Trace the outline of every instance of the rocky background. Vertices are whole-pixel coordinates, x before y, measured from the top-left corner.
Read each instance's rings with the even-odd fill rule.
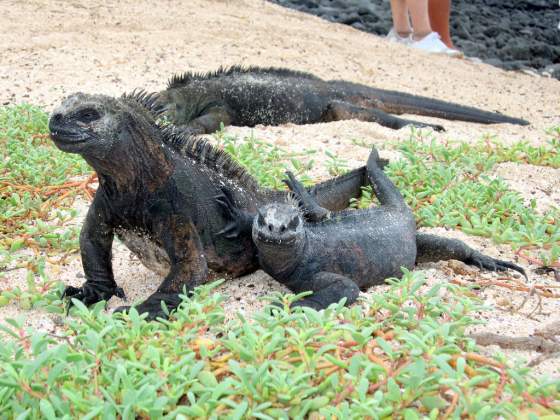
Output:
[[[455,45],[469,57],[476,57],[487,63],[509,70],[531,70],[560,80],[560,6],[556,0],[454,0],[452,4],[451,23],[451,33]],[[380,35],[386,35],[392,25],[390,6],[388,0],[269,0],[274,3],[319,16],[327,20],[348,25],[360,30]]]

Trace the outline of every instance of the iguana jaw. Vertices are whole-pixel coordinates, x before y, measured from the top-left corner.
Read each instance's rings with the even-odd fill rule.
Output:
[[[73,153],[79,153],[81,150],[84,143],[92,137],[86,133],[82,131],[76,131],[63,128],[59,128],[55,126],[50,126],[50,137],[59,149],[66,152]]]

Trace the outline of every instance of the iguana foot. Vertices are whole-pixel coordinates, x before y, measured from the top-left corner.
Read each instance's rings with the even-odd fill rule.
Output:
[[[297,307],[308,307],[318,311],[324,309],[328,306],[312,297],[306,297],[291,304],[289,308],[293,309]]]
[[[445,129],[442,125],[436,124],[423,123],[416,121],[411,121],[404,125],[411,125],[417,128],[430,128],[437,132],[443,132],[446,130]]]
[[[162,302],[164,302],[167,308],[169,313],[177,308],[182,301],[177,293],[166,293],[156,292],[143,302],[133,307],[140,313],[138,314],[148,313],[146,320],[150,322],[159,318],[167,319],[170,316],[162,309]],[[131,306],[120,306],[114,310],[114,313],[119,313],[128,312]]]
[[[315,198],[311,196],[307,189],[303,185],[300,181],[299,182],[291,171],[286,171],[287,179],[283,179],[283,181],[293,193],[299,204],[303,209],[307,219],[316,222],[326,219],[330,216],[330,211],[320,206],[317,202]]]
[[[313,294],[305,297],[291,304],[291,308],[302,306],[309,307],[317,310],[326,309],[330,304],[336,303],[345,298],[345,305],[348,306],[352,304],[357,300],[360,290],[356,283],[349,278],[345,276],[329,272],[318,272],[310,280],[298,285],[297,294],[308,290],[313,291]]]
[[[230,191],[224,188],[223,188],[221,193],[213,197],[220,206],[226,219],[229,221],[222,230],[216,233],[216,236],[223,236],[229,239],[234,239],[239,237],[245,231],[250,232],[252,227],[252,217],[238,208],[235,204]]]
[[[513,263],[492,258],[481,253],[476,251],[474,251],[470,257],[464,261],[466,264],[473,265],[477,266],[483,269],[494,271],[505,271],[509,269],[514,270],[520,273],[528,280],[525,270],[521,267]]]
[[[103,300],[108,300],[113,296],[125,299],[125,294],[122,288],[116,286],[116,284],[108,285],[104,282],[87,281],[80,287],[67,286],[61,295],[61,299],[68,298],[67,313],[73,304],[71,299],[76,299],[88,306]]]
[[[535,269],[535,273],[540,274],[545,274],[552,273],[554,276],[556,281],[560,282],[560,271],[558,268],[546,266],[542,266]]]
[[[379,163],[383,161],[381,160],[378,152],[375,146],[372,146],[368,159],[367,163],[367,167],[368,167],[374,166],[382,168],[384,166]]]
[[[287,185],[290,190],[295,194],[301,202],[306,193],[308,194],[308,192],[303,185],[303,184],[296,179],[294,174],[290,171],[286,171],[285,174],[287,177],[287,179],[283,179],[282,182]]]

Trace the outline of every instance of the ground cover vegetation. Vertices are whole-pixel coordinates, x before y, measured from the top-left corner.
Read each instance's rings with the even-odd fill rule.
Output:
[[[209,284],[185,301],[168,322],[146,323],[134,310],[125,318],[104,313],[102,302],[89,310],[78,302],[58,335],[24,329],[23,319],[6,320],[1,327],[0,362],[0,417],[43,418],[153,418],[158,416],[216,418],[365,418],[401,417],[406,419],[467,416],[478,418],[560,415],[560,383],[534,378],[528,370],[503,357],[488,358],[480,354],[473,340],[463,334],[466,327],[476,322],[470,315],[482,307],[472,291],[451,283],[428,287],[420,272],[406,273],[402,280],[390,280],[391,288],[380,297],[373,294],[350,309],[337,304],[322,312],[288,309],[294,296],[272,296],[284,309],[258,313],[251,319],[225,321],[221,298]],[[79,221],[72,206],[76,197],[91,198],[95,177],[80,157],[59,152],[47,137],[47,114],[33,106],[0,107],[0,305],[15,304],[21,309],[38,308],[61,314],[65,309],[59,298],[62,286],[45,268],[63,265],[78,251]],[[386,169],[414,211],[419,226],[444,226],[508,244],[528,262],[553,268],[559,267],[560,243],[560,212],[556,207],[538,213],[533,205],[525,206],[522,196],[510,190],[504,181],[488,175],[497,162],[516,162],[560,168],[560,128],[550,130],[550,143],[536,147],[524,142],[505,147],[497,139],[485,138],[477,144],[436,142],[425,131],[412,131],[409,141],[385,145],[400,151],[402,159],[392,161]],[[215,136],[216,143],[240,161],[265,186],[280,188],[284,170],[291,169],[307,183],[312,181],[306,174],[315,162],[325,158],[315,151],[294,154],[252,137],[241,140],[222,131]],[[27,269],[27,287],[4,288],[3,281],[15,269]],[[342,173],[348,165],[333,154],[326,155],[326,165],[331,174]],[[371,190],[353,204],[359,207],[371,204]],[[356,144],[371,147],[362,140]]]

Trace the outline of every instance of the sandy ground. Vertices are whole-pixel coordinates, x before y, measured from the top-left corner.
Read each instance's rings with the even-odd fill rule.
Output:
[[[40,0],[25,2],[4,0],[0,4],[0,105],[28,102],[51,109],[67,94],[77,91],[115,95],[140,87],[150,90],[162,89],[171,74],[188,70],[203,71],[234,64],[288,67],[308,71],[327,79],[343,79],[457,102],[528,119],[532,124],[527,127],[505,125],[487,126],[457,122],[441,121],[448,131],[434,135],[440,140],[450,139],[475,141],[484,136],[495,136],[505,143],[523,139],[539,145],[549,138],[545,130],[560,123],[560,81],[518,73],[509,73],[483,64],[423,54],[345,26],[328,23],[318,18],[285,9],[260,0],[168,1],[150,2],[141,0],[95,2]],[[230,132],[243,136],[251,133],[292,150],[311,148],[335,152],[352,166],[359,166],[367,156],[367,149],[352,145],[352,140],[359,139],[383,147],[384,141],[408,138],[409,129],[394,131],[372,123],[345,121],[333,123],[302,126],[288,125],[280,127],[228,128]],[[480,329],[511,335],[529,335],[550,322],[560,320],[560,300],[543,299],[542,308],[530,317],[539,300],[533,295],[519,311],[514,311],[527,295],[490,286],[479,293],[495,309],[478,315],[489,322]],[[560,170],[515,164],[501,164],[494,173],[504,178],[528,199],[538,197],[540,209],[559,205]],[[262,305],[260,297],[272,291],[285,289],[261,272],[229,281],[219,289],[227,295],[226,310],[231,314],[238,310],[249,313]],[[117,280],[132,301],[143,299],[158,287],[160,277],[144,268],[123,246],[116,244],[114,255],[114,269]],[[500,275],[471,271],[465,275],[447,263],[420,265],[432,282],[474,278],[495,279]],[[497,247],[486,240],[443,229],[432,229],[440,235],[459,238],[493,256],[516,261],[509,247]],[[0,319],[19,315],[30,316],[29,324],[45,330],[55,330],[60,318],[38,311],[19,311],[15,305],[0,308]],[[73,285],[84,282],[80,262],[78,256],[61,270],[51,267],[51,275]],[[537,372],[560,377],[560,360],[555,358],[539,365]],[[525,261],[518,261],[528,269],[531,284],[555,284],[551,276],[537,275]],[[25,271],[9,272],[3,288],[25,283]],[[507,351],[508,357],[530,360],[538,353]],[[318,165],[315,177],[327,178],[327,170]],[[120,299],[112,298],[109,308],[121,305]],[[76,203],[83,215],[88,203]],[[377,287],[367,293],[383,293],[383,287]],[[488,347],[489,352],[499,351],[496,347]],[[381,151],[382,155],[391,157],[390,152]]]

